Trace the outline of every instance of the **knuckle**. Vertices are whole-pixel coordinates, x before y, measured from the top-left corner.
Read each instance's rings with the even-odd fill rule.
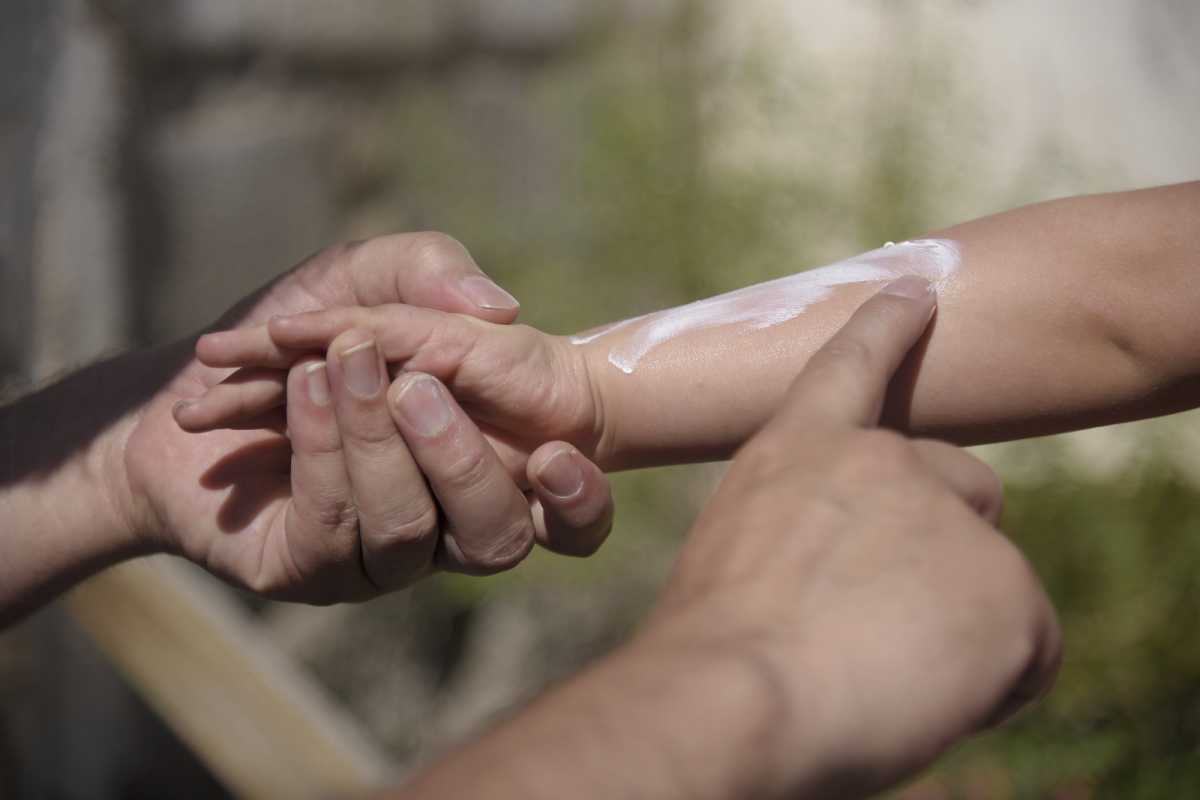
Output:
[[[335,243],[323,248],[311,261],[326,264],[348,264],[354,257],[356,252],[367,242],[363,240],[348,240]]]
[[[373,548],[386,551],[390,548],[404,547],[414,542],[432,540],[438,531],[440,521],[436,507],[427,500],[406,503],[387,513],[376,530],[371,533]]]
[[[397,447],[402,441],[389,416],[364,415],[359,418],[342,420],[344,441],[343,448],[352,451],[352,457],[370,460],[392,460]]]
[[[469,552],[463,552],[469,567],[474,571],[485,574],[492,574],[513,568],[525,558],[533,547],[534,531],[532,520],[526,514],[501,528],[494,536],[488,538],[487,542]]]
[[[330,261],[340,265],[352,276],[363,276],[374,271],[381,258],[392,252],[393,248],[389,241],[392,237],[384,236],[341,243],[332,247],[329,257]]]
[[[318,496],[314,498],[313,513],[316,524],[325,530],[339,532],[356,529],[358,522],[358,509],[356,504],[337,493],[331,492],[326,496]]]
[[[425,231],[409,234],[409,245],[410,251],[418,265],[428,270],[435,271],[442,269],[451,261],[461,257],[466,250],[462,243],[450,235],[435,231]]]
[[[349,274],[368,281],[381,280],[394,268],[399,265],[412,266],[419,261],[431,246],[426,234],[412,234],[402,233],[377,236],[363,240],[348,242],[335,246],[337,252],[330,257],[343,266]]]
[[[491,475],[491,462],[485,457],[485,453],[479,447],[472,447],[444,465],[437,471],[437,480],[444,490],[456,494],[471,494],[486,485]]]
[[[319,294],[332,275],[353,275],[357,267],[358,252],[365,242],[361,240],[338,242],[324,247],[305,260],[297,269],[296,276],[301,287],[311,294]]]

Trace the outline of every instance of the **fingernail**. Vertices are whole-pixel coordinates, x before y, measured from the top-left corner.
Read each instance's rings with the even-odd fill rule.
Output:
[[[177,414],[186,409],[195,405],[197,401],[192,399],[183,399],[174,404],[172,413]]]
[[[463,292],[472,302],[482,309],[509,311],[517,309],[521,306],[516,298],[486,277],[482,276],[472,276],[462,279],[460,285]]]
[[[914,299],[921,299],[933,293],[933,284],[925,278],[917,275],[907,275],[886,285],[881,291],[884,293]]]
[[[325,362],[317,362],[306,367],[305,371],[308,396],[313,404],[320,407],[326,407],[330,405],[331,397]]]
[[[381,383],[381,378],[376,343],[372,340],[349,348],[340,354],[341,363],[346,386],[352,394],[362,398],[369,398],[377,392]]]
[[[572,450],[562,450],[547,461],[536,473],[538,480],[547,491],[560,498],[565,499],[575,496],[582,490],[584,478],[583,472],[576,460]]]
[[[413,376],[395,398],[394,404],[405,421],[421,436],[434,436],[446,430],[453,418],[453,414],[442,386],[434,378],[424,375]]]

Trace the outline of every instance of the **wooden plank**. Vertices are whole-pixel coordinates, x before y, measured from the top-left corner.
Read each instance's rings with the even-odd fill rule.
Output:
[[[333,703],[323,688],[276,649],[219,583],[190,565],[165,556],[129,562],[102,573],[73,590],[64,600],[72,615],[164,720],[230,790],[242,798],[296,798],[356,795],[383,787],[395,773],[391,763],[354,721]]]

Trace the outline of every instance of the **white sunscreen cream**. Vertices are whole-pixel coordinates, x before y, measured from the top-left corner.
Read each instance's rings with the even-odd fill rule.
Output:
[[[636,326],[636,331],[609,352],[608,361],[626,374],[631,374],[644,356],[657,346],[688,332],[719,326],[743,324],[757,330],[788,321],[802,313],[811,305],[828,297],[833,287],[848,284],[891,281],[907,275],[923,275],[940,292],[958,269],[961,261],[959,246],[954,241],[939,239],[920,239],[893,244],[829,265],[748,287],[725,294],[619,322],[587,335],[572,337],[573,344],[585,344],[620,329]]]

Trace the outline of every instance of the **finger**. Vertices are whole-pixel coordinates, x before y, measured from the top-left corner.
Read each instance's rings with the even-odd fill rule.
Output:
[[[360,599],[377,593],[362,572],[356,519],[346,511],[353,508],[350,480],[344,465],[341,441],[333,409],[326,367],[320,359],[304,359],[288,373],[287,423],[292,449],[292,496],[280,534],[286,539],[282,547],[268,548],[265,552],[285,553],[291,562],[286,566],[295,586],[305,588],[303,599],[310,601]],[[324,593],[325,597],[314,597],[314,592]]]
[[[198,338],[195,349],[197,359],[205,365],[218,368],[237,367],[266,367],[278,369],[287,369],[301,356],[301,351],[289,350],[279,347],[272,338],[265,324],[249,327],[206,333]]]
[[[536,498],[532,504],[536,541],[555,553],[576,556],[588,556],[596,552],[606,539],[612,528],[614,508],[610,485],[604,473],[572,446],[563,442],[552,442],[539,447],[530,457],[527,467],[528,479]]]
[[[189,432],[202,432],[219,428],[241,426],[284,404],[288,378],[288,373],[279,370],[259,368],[245,368],[237,371],[220,383],[215,385],[199,398],[183,401],[174,407],[174,416],[180,427]]]
[[[528,554],[535,539],[529,504],[479,429],[465,414],[444,386],[435,377],[422,373],[403,373],[389,389],[389,405],[393,418],[438,500],[444,513],[443,551],[439,553],[439,567],[480,575],[512,568]]]
[[[327,361],[334,408],[360,529],[363,562],[367,575],[382,591],[408,586],[429,571],[437,543],[438,511],[420,470],[393,421],[387,405],[385,364],[370,333],[355,328],[333,340]]]
[[[392,304],[376,307],[343,307],[276,318],[270,322],[269,333],[281,348],[300,350],[322,349],[338,335],[352,328],[368,331],[378,343],[381,353],[387,362],[407,366],[442,377],[462,364],[465,356],[472,352],[481,335],[487,328],[480,323],[463,317],[400,304]],[[407,363],[420,354],[419,366]]]
[[[878,423],[889,381],[910,350],[925,332],[936,306],[936,297],[929,282],[919,276],[907,276],[889,284],[862,305],[830,340],[812,356],[790,390],[783,409],[773,424],[794,428],[837,423],[859,426],[872,426]]]
[[[502,324],[515,320],[519,310],[519,301],[489,278],[479,267],[464,246],[452,237],[437,232],[420,232],[379,237],[357,245],[351,253],[349,270],[357,298],[362,305],[369,306],[398,302],[468,315]]]
[[[990,466],[964,450],[944,442],[925,439],[912,442],[919,456],[934,473],[984,519],[993,525],[998,524],[1003,508],[1003,487],[999,478]]]

